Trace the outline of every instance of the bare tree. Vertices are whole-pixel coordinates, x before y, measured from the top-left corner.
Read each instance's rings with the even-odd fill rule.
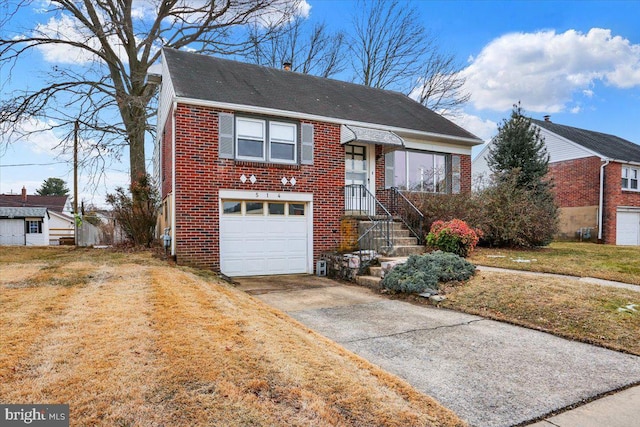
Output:
[[[154,114],[155,83],[147,79],[149,68],[160,59],[160,47],[166,46],[178,49],[188,47],[200,52],[215,54],[238,53],[247,48],[247,35],[238,33],[248,25],[259,23],[275,29],[280,23],[287,22],[296,10],[299,0],[66,0],[43,2],[36,0],[9,0],[4,2],[5,17],[0,19],[5,28],[0,36],[0,68],[11,70],[34,49],[43,52],[64,48],[68,58],[59,60],[44,77],[42,87],[35,90],[15,93],[0,104],[0,122],[4,132],[19,132],[25,120],[38,119],[47,125],[45,130],[66,129],[69,136],[74,123],[79,122],[84,141],[92,141],[94,159],[117,155],[129,149],[131,184],[146,174],[144,136],[153,131],[150,122]],[[36,6],[51,18],[47,25],[40,25],[11,35],[6,28],[9,18],[22,9]]]
[[[356,14],[353,19],[353,37],[349,44],[352,55],[352,64],[355,82],[378,88],[398,90],[413,97],[426,106],[440,113],[448,113],[468,100],[469,96],[463,89],[465,80],[460,75],[454,56],[440,53],[436,38],[430,34],[420,22],[420,15],[415,8],[397,0],[360,0],[356,8]]]
[[[270,37],[260,36],[264,29],[254,26],[252,49],[244,56],[248,61],[257,64],[277,68],[282,66],[286,62],[291,63],[292,71],[324,77],[330,77],[345,70],[344,49],[345,35],[341,32],[330,34],[325,23],[319,23],[307,29],[307,21],[301,17],[297,17],[286,24],[268,30]]]
[[[417,80],[417,85],[409,95],[422,104],[444,116],[455,115],[457,110],[470,99],[470,93],[464,90],[464,85],[466,80],[460,73],[463,67],[457,63],[454,56],[442,53],[435,49],[430,52],[430,53]]]

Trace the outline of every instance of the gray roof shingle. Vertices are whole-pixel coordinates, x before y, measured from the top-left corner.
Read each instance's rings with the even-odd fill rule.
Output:
[[[48,215],[47,208],[39,207],[0,207],[0,218],[14,218],[37,217],[43,218]]]
[[[635,162],[640,162],[640,145],[634,143],[619,137],[613,135],[557,124],[547,121],[532,119],[533,123],[556,134],[599,154],[603,157],[608,159]]]
[[[295,112],[335,119],[367,123],[431,133],[458,138],[482,141],[471,133],[401,93],[373,88],[341,81],[198,54],[164,48],[163,53],[177,97],[267,108],[284,111]]]

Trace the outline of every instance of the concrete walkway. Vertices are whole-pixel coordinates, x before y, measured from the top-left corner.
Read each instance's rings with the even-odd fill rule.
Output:
[[[418,389],[438,400],[472,425],[485,427],[522,425],[544,418],[548,414],[630,385],[640,383],[640,358],[556,337],[552,335],[443,309],[387,299],[365,288],[345,285],[328,279],[309,276],[274,276],[238,279],[239,288],[286,312],[307,326],[341,344],[346,348],[404,379]],[[605,425],[609,427],[628,427],[628,419],[640,420],[640,388],[635,387],[545,420],[536,426],[576,426]]]

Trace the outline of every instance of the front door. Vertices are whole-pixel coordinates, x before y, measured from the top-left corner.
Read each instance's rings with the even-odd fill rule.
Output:
[[[367,197],[370,185],[370,166],[369,149],[366,145],[346,144],[345,149],[345,211],[355,213],[365,213],[369,211],[371,207]]]

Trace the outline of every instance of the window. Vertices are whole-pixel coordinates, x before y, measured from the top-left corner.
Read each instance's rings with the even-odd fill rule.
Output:
[[[242,203],[239,201],[224,201],[223,204],[223,213],[226,214],[240,214],[243,212],[241,211]]]
[[[622,167],[622,179],[621,184],[623,189],[627,190],[640,191],[639,183],[638,183],[640,175],[640,168]]]
[[[237,127],[236,136],[236,158],[240,160],[261,161],[268,161],[276,163],[286,163],[293,164],[297,163],[297,125],[293,123],[289,123],[258,119],[238,117],[236,120]]]
[[[249,215],[263,215],[264,213],[264,207],[262,202],[245,202],[246,210],[246,214]]]
[[[399,150],[387,153],[385,161],[388,165],[386,173],[393,175],[385,177],[385,181],[387,186],[411,191],[443,193],[447,191],[446,166],[447,155],[423,152]]]
[[[268,203],[268,211],[269,215],[285,215],[285,204],[283,203]]]
[[[301,216],[305,214],[305,205],[302,203],[289,203],[289,215],[292,216]]]
[[[26,233],[29,234],[41,234],[42,232],[42,221],[38,220],[27,220],[26,223]]]
[[[237,146],[236,150],[237,154],[237,158],[241,159],[256,160],[265,160],[265,123],[263,120],[259,120],[243,118],[237,118]]]
[[[296,163],[297,160],[296,155],[297,128],[294,124],[275,122],[270,122],[269,131],[269,160],[274,162],[289,163]]]

